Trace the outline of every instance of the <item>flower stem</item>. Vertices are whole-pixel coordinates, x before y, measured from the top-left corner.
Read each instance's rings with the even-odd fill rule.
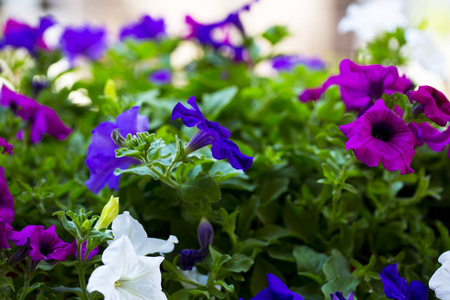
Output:
[[[81,299],[84,300],[88,300],[89,298],[86,287],[85,276],[85,269],[84,260],[81,256],[81,249],[82,241],[77,241],[77,253],[78,265],[79,279],[81,291]]]
[[[24,279],[24,286],[23,291],[19,299],[20,300],[26,299],[25,298],[26,296],[28,291],[29,285],[31,278],[32,277],[27,274],[25,274]]]

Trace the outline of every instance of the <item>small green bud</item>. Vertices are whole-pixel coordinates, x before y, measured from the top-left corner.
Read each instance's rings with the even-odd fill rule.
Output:
[[[115,197],[111,196],[111,197],[107,204],[103,207],[101,215],[96,224],[94,228],[94,229],[98,231],[103,228],[107,228],[112,221],[118,216],[119,210],[119,197]]]

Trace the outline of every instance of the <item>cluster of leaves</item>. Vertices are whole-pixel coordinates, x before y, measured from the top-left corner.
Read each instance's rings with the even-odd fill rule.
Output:
[[[271,273],[283,279],[292,290],[311,300],[329,298],[329,293],[354,291],[359,299],[383,299],[383,288],[377,274],[388,264],[397,262],[405,279],[427,282],[436,269],[438,254],[450,248],[448,212],[450,208],[445,199],[450,192],[449,158],[443,153],[434,153],[424,147],[415,155],[412,166],[416,173],[405,175],[388,172],[381,167],[369,168],[358,161],[344,146],[346,139],[337,126],[351,122],[355,116],[346,112],[337,89],[330,89],[323,100],[313,103],[300,103],[296,97],[303,88],[317,86],[328,76],[327,71],[311,70],[301,65],[272,77],[258,76],[253,65],[271,58],[261,56],[253,39],[248,40],[251,62],[235,64],[211,49],[205,48],[202,56],[174,73],[179,82],[175,84],[159,85],[149,82],[147,76],[156,69],[170,68],[170,54],[187,42],[169,37],[158,42],[138,42],[129,40],[111,47],[100,61],[69,70],[53,78],[47,76],[48,67],[61,57],[58,53],[40,53],[36,59],[8,50],[0,52],[3,79],[15,84],[21,92],[54,109],[74,132],[63,142],[47,136],[42,143],[34,144],[14,138],[25,125],[11,111],[0,107],[0,134],[14,145],[14,155],[0,155],[0,164],[4,168],[16,205],[15,229],[31,224],[57,225],[53,212],[83,209],[99,212],[113,192],[106,188],[96,195],[88,191],[84,184],[90,175],[84,163],[92,131],[100,122],[113,119],[121,112],[135,105],[141,106],[140,114],[150,117],[150,132],[126,137],[126,147],[117,150],[117,157],[126,156],[141,159],[142,165],[125,170],[116,169],[115,175],[122,174],[118,195],[121,200],[121,211],[127,210],[141,222],[150,236],[164,238],[173,233],[181,241],[163,263],[163,289],[170,299],[249,299],[266,286],[265,273]],[[207,148],[187,158],[181,151],[195,131],[170,120],[171,110],[178,101],[186,101],[192,94],[198,98],[205,117],[226,127],[244,154],[254,156],[253,166],[245,174],[230,167],[227,162],[213,160]],[[199,272],[209,276],[205,285],[186,280],[179,267],[177,251],[198,248],[197,225],[202,217],[209,219],[214,226],[214,238],[209,257],[197,265]],[[42,299],[50,299],[50,294],[80,292],[57,286],[77,287],[78,275],[64,272],[66,266],[62,263],[50,266],[41,263],[41,270],[53,270],[40,275],[40,289],[29,291]],[[376,61],[402,63],[397,51],[385,46],[394,38],[402,45],[402,32],[383,37],[368,50]],[[261,35],[275,45],[288,34],[284,27],[275,27]],[[44,77],[48,86],[34,96],[32,86],[35,77]],[[19,289],[21,281],[2,277],[0,288]],[[83,72],[88,74],[71,85],[64,85],[64,78],[74,78]],[[81,93],[90,100],[82,105],[70,100]],[[73,225],[60,213],[65,228],[73,234]],[[66,240],[73,238],[59,226],[58,233]]]

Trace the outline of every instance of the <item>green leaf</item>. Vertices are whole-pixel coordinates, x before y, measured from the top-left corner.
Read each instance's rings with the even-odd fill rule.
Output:
[[[282,194],[288,190],[289,182],[289,178],[285,178],[281,177],[283,178],[272,178],[268,180],[265,180],[262,184],[262,185],[260,193],[261,204],[266,205],[271,202],[275,200]]]
[[[322,253],[318,253],[310,248],[306,246],[297,246],[294,248],[293,255],[297,264],[297,270],[300,275],[306,276],[311,278],[318,282],[319,284],[323,284],[324,279],[322,277],[322,270],[323,266],[328,259],[328,256]]]
[[[60,221],[61,221],[63,226],[70,234],[76,238],[78,237],[78,232],[77,227],[73,221],[69,221],[66,216],[66,214],[64,211],[61,211],[53,213],[53,216],[57,215]]]
[[[140,166],[134,167],[127,169],[124,170],[119,168],[116,168],[114,172],[114,175],[119,175],[129,173],[134,174],[140,176],[150,176],[154,179],[156,180],[159,179],[159,176],[148,168],[147,166],[142,165]]]
[[[224,267],[229,270],[236,273],[245,272],[246,272],[250,269],[253,264],[254,261],[249,257],[243,254],[239,253],[235,253],[231,258],[231,259],[224,264]]]
[[[188,202],[193,203],[205,200],[210,203],[214,203],[221,199],[221,192],[219,187],[214,179],[206,175],[198,177],[193,181],[187,183],[183,183],[181,187],[178,192],[179,195],[182,200]]]
[[[202,103],[203,105],[203,111],[206,117],[211,120],[215,120],[222,110],[228,105],[238,92],[238,88],[235,86],[231,86],[211,94],[204,94]]]
[[[290,35],[290,34],[286,26],[283,26],[275,25],[266,30],[262,35],[265,39],[269,41],[272,45],[276,45],[278,43],[286,37]]]

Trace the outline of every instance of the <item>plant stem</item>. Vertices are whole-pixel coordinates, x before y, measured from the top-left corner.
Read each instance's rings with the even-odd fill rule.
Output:
[[[77,251],[78,267],[79,277],[80,287],[82,292],[80,297],[84,300],[88,300],[89,298],[86,287],[85,276],[85,269],[84,260],[81,256],[81,248],[82,242],[78,241],[77,242]]]
[[[26,297],[29,286],[29,285],[31,278],[32,277],[27,274],[25,274],[24,277],[24,288],[22,293],[19,299],[20,300],[26,299],[24,298]]]

